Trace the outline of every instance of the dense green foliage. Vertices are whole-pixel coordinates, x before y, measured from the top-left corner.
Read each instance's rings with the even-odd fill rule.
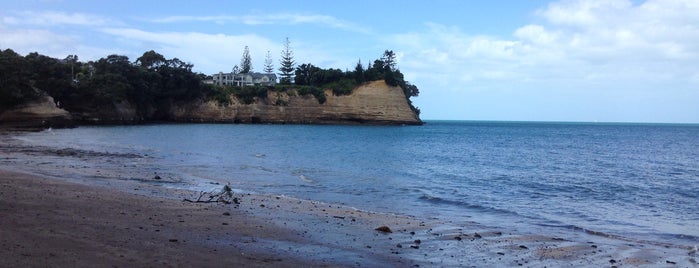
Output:
[[[0,111],[37,98],[41,95],[34,87],[33,74],[30,68],[30,62],[20,55],[9,49],[2,51],[0,49]]]
[[[326,98],[324,90],[320,88],[313,86],[297,86],[296,89],[299,95],[306,95],[310,94],[314,96],[318,101],[321,104],[326,102]]]
[[[207,96],[212,92],[212,88],[202,83],[202,75],[191,72],[192,65],[176,58],[167,60],[161,55],[153,51],[146,52],[133,63],[126,56],[110,55],[97,61],[83,62],[78,61],[76,56],[71,56],[61,60],[34,53],[23,57],[8,49],[2,52],[0,59],[0,96],[2,96],[2,107],[7,108],[37,97],[41,90],[53,97],[58,105],[72,112],[88,112],[112,109],[115,103],[125,101],[135,106],[140,117],[146,119],[157,113],[162,109],[167,109],[172,102],[189,100]]]
[[[241,101],[246,104],[250,104],[254,102],[256,97],[259,98],[266,98],[268,91],[273,89],[272,87],[264,86],[247,86],[243,87],[232,87],[232,93]]]

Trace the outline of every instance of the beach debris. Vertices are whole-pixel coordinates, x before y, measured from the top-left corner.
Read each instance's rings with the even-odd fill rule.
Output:
[[[690,252],[689,250],[688,255],[693,255],[697,254],[697,253],[699,250],[699,249],[698,245],[694,245],[694,247],[690,249]]]
[[[482,237],[479,233],[475,233],[474,236],[476,238],[482,238]]]
[[[186,198],[183,201],[195,203],[209,203],[240,204],[239,198],[233,196],[232,189],[229,185],[225,185],[219,192],[211,191],[213,192],[206,192],[202,191],[197,199],[193,200]]]
[[[152,178],[155,180],[161,180],[162,178],[158,175],[156,175]]]
[[[375,230],[380,232],[387,233],[392,233],[392,230],[387,226],[382,226],[375,228]]]
[[[529,248],[524,245],[520,245],[519,248],[522,249],[527,249]]]

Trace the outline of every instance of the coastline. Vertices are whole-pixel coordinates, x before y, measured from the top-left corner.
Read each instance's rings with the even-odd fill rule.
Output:
[[[31,161],[49,157],[69,158],[76,154],[99,158],[88,151],[48,151],[44,148],[27,148],[4,137],[0,149],[0,206],[3,216],[0,220],[0,243],[4,249],[0,256],[8,266],[84,266],[97,264],[123,266],[225,266],[230,265],[263,266],[383,266],[570,266],[618,266],[625,265],[654,267],[676,264],[682,267],[696,267],[695,255],[688,254],[688,249],[646,244],[582,232],[574,237],[561,237],[545,232],[535,234],[484,226],[477,223],[449,223],[397,214],[376,213],[339,205],[265,194],[236,194],[241,204],[204,204],[183,202],[183,198],[196,198],[198,192],[160,186],[144,181],[126,181],[110,178],[106,173],[101,184],[77,180],[69,172],[57,170],[51,176],[33,175]],[[373,229],[387,225],[393,233],[383,233]],[[119,161],[120,155],[104,155]],[[211,185],[212,190],[220,189],[221,185]]]

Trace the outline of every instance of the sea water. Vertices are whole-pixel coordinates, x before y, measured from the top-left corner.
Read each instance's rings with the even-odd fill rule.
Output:
[[[158,173],[183,178],[183,187],[209,181],[229,183],[238,190],[279,194],[300,198],[343,204],[367,210],[416,216],[456,223],[472,221],[490,226],[551,231],[588,231],[637,240],[690,245],[699,243],[699,125],[495,122],[430,121],[423,126],[355,126],[188,124],[84,127],[31,133],[24,138],[30,143],[52,147],[148,155],[148,162],[130,167],[144,174]]]

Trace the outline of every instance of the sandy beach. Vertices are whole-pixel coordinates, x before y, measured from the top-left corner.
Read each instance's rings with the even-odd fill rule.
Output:
[[[624,239],[581,231],[572,237],[560,237],[555,234],[541,233],[535,234],[482,225],[476,222],[468,223],[439,222],[433,219],[415,218],[405,211],[397,211],[393,214],[378,213],[340,205],[267,194],[233,193],[239,203],[191,203],[183,199],[197,199],[199,192],[164,187],[136,181],[112,181],[100,184],[80,183],[72,178],[33,172],[33,163],[44,157],[71,157],[85,152],[75,151],[68,154],[39,148],[25,148],[4,137],[0,152],[0,235],[0,267],[70,267],[103,266],[126,267],[165,266],[190,267],[432,267],[488,267],[511,266],[538,267],[622,267],[626,266],[667,267],[697,267],[695,253],[688,253],[691,249]],[[211,185],[212,192],[221,189],[223,185]]]

